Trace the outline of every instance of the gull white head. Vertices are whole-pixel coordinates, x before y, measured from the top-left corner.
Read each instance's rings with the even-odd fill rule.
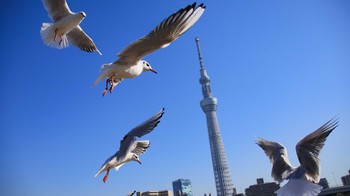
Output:
[[[81,12],[78,12],[79,16],[80,14],[82,18],[85,18],[86,16],[85,12],[79,11]]]
[[[131,159],[134,161],[139,162],[137,163],[141,164],[141,162],[138,155],[137,154],[133,154]]]
[[[141,60],[143,68],[144,73],[146,71],[152,71],[152,72],[157,74],[157,72],[153,69],[152,68],[150,64],[146,61],[145,60]]]

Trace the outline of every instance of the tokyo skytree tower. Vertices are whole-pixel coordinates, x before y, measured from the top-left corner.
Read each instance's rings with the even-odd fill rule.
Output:
[[[230,173],[222,140],[218,122],[216,113],[217,107],[217,98],[213,97],[211,92],[210,83],[210,79],[203,64],[203,60],[201,54],[199,43],[199,39],[198,36],[195,40],[197,45],[198,52],[200,64],[200,72],[201,76],[200,79],[200,83],[202,86],[202,90],[203,98],[200,103],[201,107],[206,115],[206,117],[208,132],[210,145],[212,161],[216,186],[217,196],[231,196],[235,194],[235,190],[233,186],[232,179]]]

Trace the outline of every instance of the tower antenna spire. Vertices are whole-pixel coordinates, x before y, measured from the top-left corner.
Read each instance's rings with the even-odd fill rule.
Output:
[[[203,60],[201,53],[200,46],[200,42],[199,37],[196,37],[195,39],[197,47],[198,54],[199,58],[200,66],[201,69],[204,69]]]

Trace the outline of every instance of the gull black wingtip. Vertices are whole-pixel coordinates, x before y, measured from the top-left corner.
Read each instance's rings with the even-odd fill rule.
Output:
[[[197,3],[192,3],[194,4],[187,5],[186,7],[182,8],[178,11],[175,13],[174,14],[180,13],[184,11],[186,11],[186,12],[190,10],[190,9],[194,9],[196,4]]]
[[[322,127],[327,131],[328,131],[332,132],[334,129],[338,127],[339,119],[339,115],[334,116],[332,119],[331,119],[326,122],[326,123],[321,126]]]
[[[155,125],[155,127],[158,126],[159,122],[160,124],[160,119],[163,117],[165,108],[162,108],[161,111],[160,110],[157,114],[156,122],[157,121]]]
[[[195,2],[191,5],[190,6],[191,8],[195,8],[197,3]]]
[[[207,7],[203,4],[205,3],[201,3],[198,7],[202,7],[204,9]]]
[[[337,125],[335,126],[338,126],[339,120],[340,118],[338,113],[337,115],[336,115],[331,119],[326,123]]]
[[[158,121],[159,120],[162,118],[162,117],[164,113],[165,109],[164,106],[159,113]]]

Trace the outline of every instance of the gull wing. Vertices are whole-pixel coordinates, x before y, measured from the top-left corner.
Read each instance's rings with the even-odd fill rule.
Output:
[[[150,141],[146,140],[144,141],[138,141],[134,142],[134,143],[130,150],[131,150],[131,152],[136,154],[139,155],[143,154],[148,149],[150,145]]]
[[[143,57],[152,52],[158,49],[166,47],[172,42],[176,40],[179,36],[186,32],[190,27],[194,25],[203,13],[206,7],[201,3],[197,8],[195,2],[193,4],[181,9],[164,20],[154,29],[150,33],[144,37],[130,44],[122,51],[118,55],[120,64],[130,64],[134,65]]]
[[[286,148],[279,143],[270,141],[263,139],[260,138],[256,140],[256,142],[264,151],[269,158],[272,164],[272,168],[271,175],[274,179],[276,181],[281,182],[289,176],[295,169],[290,163],[288,157],[287,151]]]
[[[318,157],[321,150],[324,145],[324,143],[329,135],[338,125],[338,121],[333,118],[327,122],[315,131],[311,133],[298,142],[296,149],[297,155],[302,168],[303,167],[306,171],[306,175],[312,182],[318,183],[320,179],[320,161]]]
[[[67,3],[66,0],[42,0],[43,3],[45,8],[47,11],[50,18],[55,22],[59,21],[60,19],[68,15],[69,15],[73,14],[69,8]]]
[[[139,125],[131,130],[128,134],[124,136],[123,140],[121,142],[118,154],[118,160],[124,159],[127,154],[136,149],[138,145],[141,146],[145,146],[141,143],[136,142],[137,137],[139,138],[146,134],[151,132],[158,124],[160,122],[160,118],[163,116],[164,112],[164,107],[163,109],[144,122]]]
[[[71,43],[77,47],[84,51],[91,52],[97,52],[101,55],[102,55],[91,38],[85,33],[79,25],[78,26],[72,29],[67,35],[67,37],[70,43]]]

